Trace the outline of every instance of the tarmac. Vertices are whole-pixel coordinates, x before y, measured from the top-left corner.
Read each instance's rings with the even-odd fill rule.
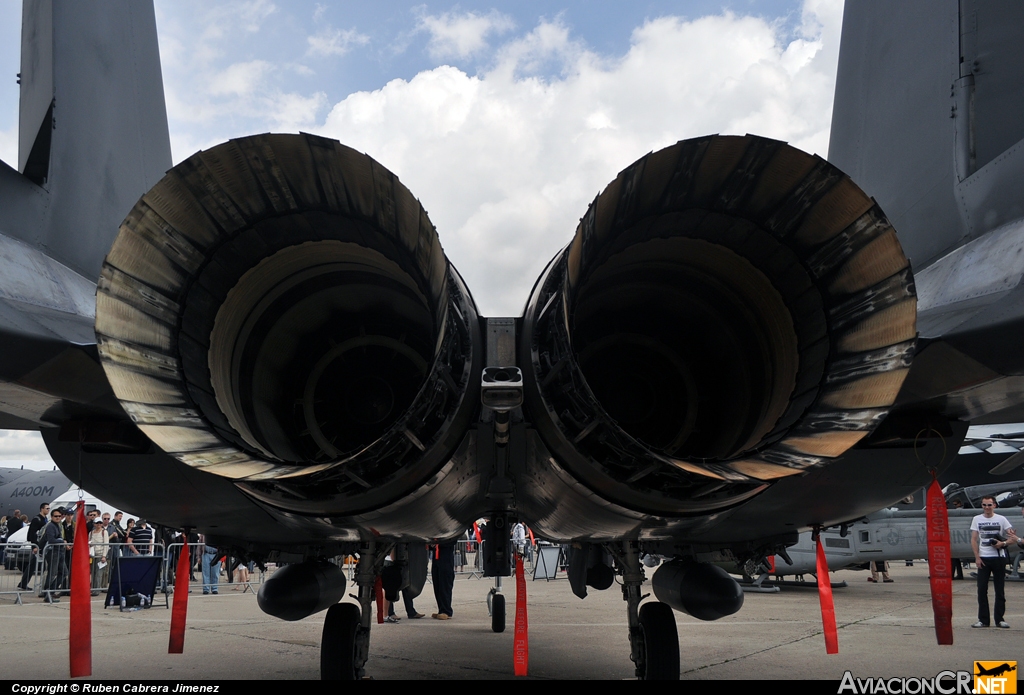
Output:
[[[970,629],[976,618],[976,585],[970,578],[954,582],[954,646],[936,645],[926,564],[919,561],[912,567],[892,563],[893,584],[869,584],[866,572],[845,570],[833,574],[833,582],[847,581],[848,586],[834,590],[839,642],[838,655],[825,654],[818,595],[814,588],[785,587],[777,594],[747,594],[741,612],[715,622],[703,622],[677,612],[683,680],[758,679],[841,679],[847,669],[856,677],[932,677],[945,670],[972,670],[974,660],[1024,660],[1024,583],[1006,582],[1009,629]],[[295,622],[284,622],[261,613],[254,594],[234,591],[223,583],[217,596],[190,593],[184,655],[167,654],[171,610],[161,607],[125,613],[103,607],[102,596],[92,600],[93,678],[121,681],[159,679],[201,681],[318,679],[323,612]],[[504,633],[492,633],[485,600],[492,580],[458,577],[454,592],[454,619],[433,621],[434,601],[429,583],[415,604],[425,619],[409,620],[400,609],[401,623],[373,625],[367,675],[376,679],[513,679],[513,628],[515,581],[504,579],[509,625]],[[618,585],[581,600],[572,595],[567,579],[526,581],[529,628],[529,677],[539,679],[633,679],[627,638],[625,606]],[[69,599],[50,606],[33,597],[17,606],[8,595],[0,595],[0,673],[7,679],[53,680],[68,678]]]

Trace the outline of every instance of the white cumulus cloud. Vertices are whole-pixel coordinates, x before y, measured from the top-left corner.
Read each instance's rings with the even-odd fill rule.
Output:
[[[266,61],[259,60],[232,64],[228,68],[213,75],[207,84],[206,93],[215,96],[229,95],[246,96],[251,94],[258,88],[266,73],[274,67]]]
[[[437,59],[456,58],[466,58],[480,52],[488,47],[487,37],[492,34],[502,34],[514,28],[515,24],[512,18],[493,9],[489,14],[447,12],[440,15],[422,15],[419,19],[419,29],[429,33],[430,37],[427,48],[431,56]]]
[[[354,46],[366,45],[369,41],[369,37],[360,33],[354,29],[343,30],[326,27],[307,38],[308,47],[307,54],[313,56],[342,56],[349,52]]]
[[[318,117],[327,110],[328,102],[324,92],[293,92],[288,75],[309,75],[313,71],[306,65],[267,58],[272,51],[252,51],[252,43],[278,9],[270,0],[238,0],[224,4],[194,5],[192,14],[184,15],[157,4],[157,13],[165,94],[174,161],[180,161],[198,150],[210,147],[230,138],[255,132],[308,130],[316,126]],[[196,26],[204,27],[202,32],[195,31]]]
[[[779,27],[759,18],[726,14],[691,20],[669,17],[650,20],[633,32],[630,51],[619,57],[600,56],[580,45],[559,21],[547,21],[494,49],[495,64],[475,76],[446,65],[422,72],[409,80],[394,80],[376,91],[354,93],[334,106],[319,131],[371,155],[398,175],[427,208],[451,260],[462,273],[485,315],[518,315],[542,266],[569,240],[592,198],[622,169],[646,153],[682,139],[713,133],[754,133],[784,140],[811,152],[827,153],[842,8],[840,0],[809,0],[796,40],[783,40]]]
[[[211,4],[206,12],[204,38],[219,38],[227,34],[241,29],[248,32],[258,32],[264,21],[277,11],[276,5],[269,0],[236,0],[229,2],[224,2]]]

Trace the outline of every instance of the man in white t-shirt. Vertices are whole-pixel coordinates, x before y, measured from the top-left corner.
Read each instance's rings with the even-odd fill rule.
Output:
[[[971,541],[978,570],[977,574],[979,607],[978,620],[972,627],[979,628],[990,626],[990,618],[987,592],[990,574],[992,576],[995,592],[994,618],[996,626],[1002,628],[1010,628],[1003,619],[1005,611],[1004,576],[1008,555],[1006,549],[1009,543],[1008,538],[1015,532],[1006,517],[994,513],[996,502],[994,497],[985,495],[982,499],[983,513],[974,517],[971,526]]]

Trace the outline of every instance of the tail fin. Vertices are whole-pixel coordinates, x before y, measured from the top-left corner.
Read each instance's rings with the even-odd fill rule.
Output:
[[[121,221],[140,196],[172,166],[153,3],[130,0],[25,0],[23,4],[21,86],[18,165],[22,181],[9,167],[0,172],[0,191],[6,203],[0,211],[0,233],[20,239],[89,279],[95,280]]]
[[[844,171],[883,207],[897,232],[904,249],[916,269],[955,246],[964,235],[954,196],[954,124],[950,116],[950,87],[957,75],[957,0],[915,0],[911,2],[847,2],[845,7],[828,160]]]
[[[880,0],[846,2],[828,159],[854,179],[886,212],[917,271],[966,242],[1024,214],[1019,192],[1024,182],[1024,110],[1024,4],[1010,0],[909,0],[897,3]]]

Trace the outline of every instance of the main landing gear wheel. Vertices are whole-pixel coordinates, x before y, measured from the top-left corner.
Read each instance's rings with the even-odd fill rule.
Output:
[[[348,603],[342,603],[329,607],[322,632],[321,655],[321,680],[356,680],[356,657],[357,635],[360,628],[360,610],[358,606]]]
[[[491,613],[491,628],[494,633],[504,633],[506,621],[505,598],[503,594],[494,594],[492,598]]]
[[[634,663],[636,677],[641,680],[679,680],[679,651],[677,630],[673,611],[668,604],[657,602],[640,605],[644,597],[641,593],[641,586],[645,579],[640,557],[640,543],[634,539],[620,542],[605,544],[604,548],[614,559],[617,571],[621,573],[623,597],[627,604],[627,615],[629,630],[630,658]]]
[[[642,680],[678,680],[680,665],[678,638],[676,623],[671,607],[664,603],[652,602],[639,607],[639,621],[643,645],[642,660],[637,669]]]

